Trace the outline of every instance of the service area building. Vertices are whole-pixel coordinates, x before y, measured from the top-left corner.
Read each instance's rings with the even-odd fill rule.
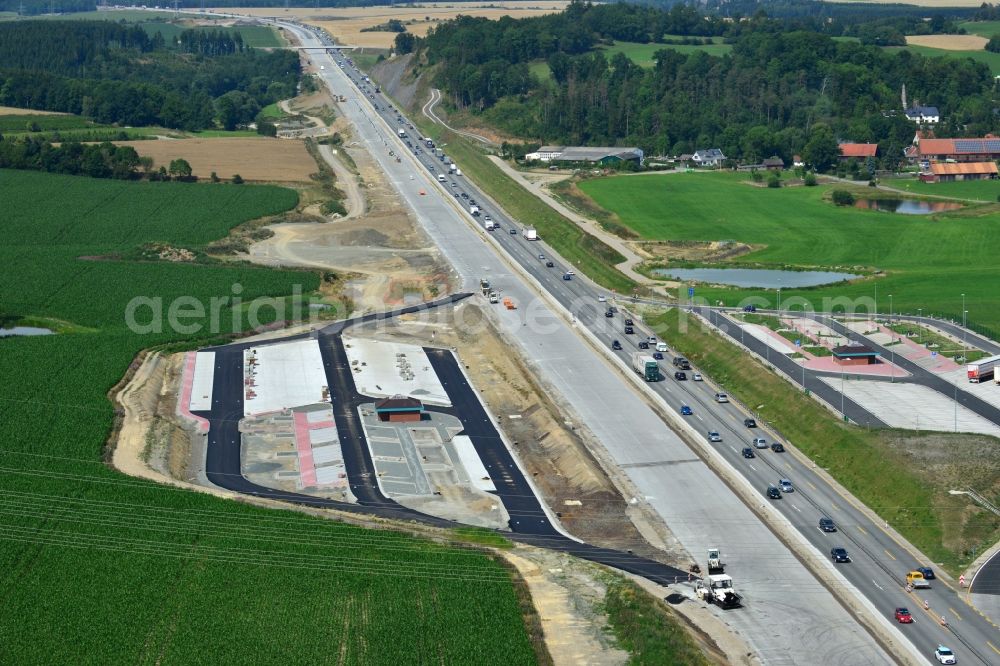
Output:
[[[868,365],[878,363],[878,352],[864,345],[841,345],[832,349],[831,352],[837,365],[847,366]]]
[[[402,422],[421,421],[424,416],[424,410],[422,402],[418,399],[411,397],[399,395],[395,395],[375,402],[375,411],[380,421],[387,422]]]

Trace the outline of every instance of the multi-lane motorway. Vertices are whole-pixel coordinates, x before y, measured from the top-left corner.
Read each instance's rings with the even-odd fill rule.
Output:
[[[743,425],[747,414],[735,405],[714,402],[715,387],[709,382],[679,382],[669,379],[647,387],[661,397],[669,409],[680,410],[681,405],[691,406],[694,414],[686,418],[702,437],[710,429],[721,433],[722,439],[714,448],[761,492],[781,478],[791,479],[797,490],[771,501],[773,510],[780,512],[820,553],[828,553],[832,546],[846,546],[854,562],[838,566],[840,572],[888,618],[896,606],[914,606],[918,620],[915,627],[906,627],[907,637],[928,657],[938,643],[948,643],[969,663],[993,663],[1000,655],[996,629],[963,603],[950,588],[938,581],[930,591],[906,593],[904,574],[914,567],[934,564],[920,559],[869,512],[833,487],[807,460],[795,454],[758,450],[756,459],[744,459],[741,452],[757,436],[772,437]],[[507,216],[504,211],[464,177],[446,175],[441,195],[453,197],[465,208],[471,198],[477,202],[483,215],[490,214],[500,227],[492,232],[493,240],[604,346],[617,339],[624,345],[615,355],[626,365],[643,331],[638,325],[634,336],[623,335],[623,311],[606,318],[605,304],[598,301],[598,296],[612,297],[580,276],[563,279],[568,266],[543,243],[525,240],[522,226]],[[386,140],[383,146],[394,152],[406,151],[434,176],[448,171],[444,163],[420,142],[408,120],[346,63],[346,56],[334,54],[359,90],[369,95],[370,109],[381,116]],[[831,534],[819,530],[818,518],[828,516],[839,525],[839,531]],[[390,133],[402,127],[408,136],[403,141]],[[929,611],[922,612],[923,600],[928,601]],[[948,627],[941,626],[941,617],[947,618]],[[545,266],[550,258],[556,266]]]
[[[622,335],[622,312],[607,319],[597,296],[606,294],[582,277],[563,280],[564,265],[547,246],[509,233],[515,222],[465,178],[449,178],[443,188],[427,175],[440,173],[443,164],[410,138],[411,150],[395,135],[401,120],[382,96],[369,97],[358,71],[335,66],[346,57],[335,51],[331,57],[316,54],[312,60],[325,66],[324,82],[340,95],[350,92],[348,103],[341,106],[427,230],[444,248],[464,285],[474,288],[477,277],[490,277],[502,290],[519,298],[519,311],[498,313],[505,332],[515,336],[542,376],[559,379],[559,389],[571,405],[592,407],[581,417],[644,495],[643,499],[662,515],[681,542],[696,556],[707,545],[722,545],[751,603],[745,613],[727,616],[767,663],[878,663],[886,657],[858,632],[856,623],[801,566],[716,477],[712,476],[675,434],[665,429],[607,365],[627,363],[632,336]],[[777,454],[768,451],[749,461],[738,454],[755,433],[743,427],[744,414],[734,405],[714,403],[711,383],[666,381],[645,386],[666,410],[677,410],[683,404],[694,408],[685,425],[674,426],[689,438],[703,437],[709,428],[723,435],[711,452],[759,492],[782,476],[790,478],[798,489],[760,509],[790,523],[823,557],[832,545],[847,546],[855,562],[819,570],[825,586],[859,591],[887,626],[894,606],[907,605],[915,610],[918,622],[890,640],[889,650],[906,651],[912,645],[927,659],[939,641],[955,647],[963,663],[990,663],[997,657],[995,631],[939,584],[926,597],[933,613],[950,612],[951,628],[942,628],[931,614],[920,611],[918,599],[902,590],[900,578],[917,561],[864,511],[838,492],[794,453]],[[472,235],[456,226],[476,222],[455,208],[463,190],[501,225],[497,231]],[[605,347],[618,338],[626,349],[595,363],[593,347]],[[322,44],[311,30],[285,23],[308,46]],[[820,533],[817,520],[827,514],[840,524],[839,533]],[[537,302],[524,287],[528,282],[543,299]],[[557,266],[548,268],[538,254],[553,258]],[[562,313],[563,321],[551,321],[551,310]],[[570,319],[578,334],[566,336]],[[499,265],[492,250],[502,250]],[[590,412],[604,408],[599,418]],[[418,197],[415,188],[428,190]],[[586,350],[581,337],[592,345]]]

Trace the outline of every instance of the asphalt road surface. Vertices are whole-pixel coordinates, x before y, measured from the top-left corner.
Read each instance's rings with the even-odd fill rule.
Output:
[[[919,619],[920,629],[900,628],[921,653],[930,658],[937,643],[949,643],[966,663],[991,663],[996,628],[961,603],[960,599],[941,582],[920,595],[920,602],[904,590],[904,574],[914,566],[929,564],[912,554],[872,516],[828,484],[809,461],[792,454],[763,451],[753,460],[745,460],[740,452],[759,433],[772,440],[768,433],[753,432],[742,425],[748,414],[732,403],[718,405],[713,398],[718,388],[707,382],[676,382],[671,379],[648,386],[672,408],[689,405],[695,413],[688,419],[701,431],[718,430],[723,440],[713,446],[761,492],[781,478],[791,478],[797,490],[770,504],[822,553],[828,553],[832,546],[847,546],[854,561],[837,569],[889,619],[896,606],[916,606],[926,597],[933,612]],[[578,324],[607,346],[616,338],[625,348],[616,355],[627,364],[641,333],[650,333],[638,327],[634,336],[623,334],[621,311],[605,318],[605,304],[597,300],[601,294],[623,309],[628,303],[574,274],[568,281],[563,276],[570,267],[543,243],[524,240],[523,229],[465,177],[449,176],[434,195],[453,198],[464,206],[475,199],[482,216],[489,214],[499,227],[492,232],[493,240],[573,316]],[[369,122],[383,134],[385,148],[399,155],[406,151],[436,178],[448,168],[441,159],[419,144],[410,123],[360,78],[360,73],[347,66],[344,70],[368,99],[368,104],[389,128],[403,128],[408,137],[402,141],[369,118]],[[859,423],[871,422],[871,417],[861,406],[845,401],[845,411]],[[818,518],[829,516],[844,527],[834,535],[819,531]],[[824,397],[837,404],[839,395],[818,382],[809,390],[826,391]],[[950,627],[941,627],[939,613],[949,616]],[[550,258],[556,264],[550,268],[545,264]],[[800,365],[787,370],[801,372]]]
[[[247,347],[273,344],[311,336],[306,334],[254,343],[241,343],[211,348],[215,353],[213,410],[194,413],[209,420],[206,457],[206,476],[214,485],[244,494],[321,508],[329,508],[404,521],[416,521],[437,527],[454,528],[456,523],[408,509],[382,494],[378,486],[370,452],[358,412],[358,406],[375,399],[358,393],[340,334],[348,326],[427,308],[426,304],[390,312],[373,314],[333,324],[317,334],[329,385],[335,421],[351,489],[359,504],[354,504],[272,489],[251,482],[242,475],[239,423],[243,416],[243,352]],[[427,348],[428,354],[453,404],[451,409],[440,409],[458,417],[485,465],[510,516],[511,533],[498,532],[514,540],[564,552],[641,576],[663,585],[688,580],[687,573],[676,568],[628,553],[593,546],[568,537],[554,527],[530,485],[517,465],[451,352]],[[436,303],[449,303],[461,300],[460,296],[442,299]]]

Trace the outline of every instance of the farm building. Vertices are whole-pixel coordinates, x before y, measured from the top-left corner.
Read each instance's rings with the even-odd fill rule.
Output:
[[[983,138],[953,139],[942,139],[920,138],[917,144],[920,160],[925,161],[943,161],[950,160],[958,162],[982,162],[1000,159],[1000,138],[989,135]]]
[[[389,422],[398,422],[419,421],[423,418],[424,412],[422,402],[418,399],[411,397],[399,395],[395,395],[375,402],[375,408],[376,414],[380,421]]]
[[[878,363],[878,353],[865,345],[855,344],[834,347],[831,352],[835,362],[839,365],[845,366],[860,365],[868,365]]]
[[[854,159],[865,159],[869,157],[873,157],[877,156],[878,144],[870,143],[842,143],[839,145],[841,154],[841,160]]]
[[[699,166],[708,167],[716,167],[721,166],[726,157],[720,149],[716,148],[697,150],[691,157],[691,162]]]
[[[763,167],[768,170],[775,171],[782,171],[785,167],[784,160],[778,156],[772,156],[763,160]]]
[[[561,146],[542,146],[537,151],[524,155],[527,161],[580,163],[595,164],[606,166],[628,162],[633,162],[638,165],[642,164],[644,157],[644,152],[636,147],[583,147]]]
[[[925,182],[948,182],[968,180],[994,179],[998,178],[998,168],[995,162],[964,162],[960,163],[950,162],[943,163],[936,162],[929,165],[929,169],[920,175],[920,179]]]

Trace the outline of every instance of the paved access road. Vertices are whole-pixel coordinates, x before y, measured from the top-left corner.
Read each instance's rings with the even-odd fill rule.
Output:
[[[450,304],[469,296],[462,294],[432,303],[369,315],[333,324],[315,334],[304,334],[254,343],[240,343],[212,348],[215,353],[215,367],[212,411],[194,412],[210,422],[207,441],[206,476],[217,486],[244,494],[321,508],[329,508],[404,521],[416,521],[437,527],[454,528],[456,523],[408,509],[382,494],[378,486],[370,451],[357,410],[360,405],[375,399],[358,393],[340,334],[345,328],[360,323]],[[242,475],[239,423],[243,416],[243,351],[249,347],[273,344],[315,336],[318,340],[328,380],[334,416],[351,490],[359,502],[355,504],[273,489],[250,482]],[[452,408],[434,408],[458,416],[485,465],[510,516],[511,533],[500,533],[514,540],[561,551],[647,578],[665,586],[687,579],[687,573],[673,567],[628,553],[593,546],[568,537],[554,526],[463,373],[454,355],[449,351],[427,348],[429,357],[453,404]]]
[[[790,454],[763,453],[751,462],[743,459],[740,452],[756,434],[742,426],[747,414],[734,405],[714,403],[715,388],[708,382],[675,382],[670,379],[650,386],[674,410],[685,404],[695,409],[689,420],[702,434],[711,429],[720,432],[723,441],[715,446],[718,452],[763,493],[766,486],[784,476],[792,479],[798,490],[771,505],[823,554],[834,545],[847,547],[855,562],[837,567],[839,571],[889,619],[895,606],[919,604],[901,588],[906,570],[922,563],[898,543],[867,513],[857,508],[812,470],[811,463]],[[462,193],[477,201],[483,215],[489,214],[501,227],[492,233],[494,241],[553,297],[576,318],[576,323],[606,345],[616,338],[626,347],[617,356],[626,362],[637,336],[626,336],[622,329],[622,312],[610,318],[604,317],[605,304],[598,301],[598,296],[614,297],[580,277],[562,278],[568,267],[544,243],[524,241],[523,230],[465,177],[446,176],[443,192],[435,188],[429,196],[451,196],[464,207],[469,203]],[[905,635],[925,655],[930,655],[938,642],[950,643],[969,663],[989,663],[989,640],[995,628],[979,618],[940,583],[927,595],[932,610],[951,614],[952,629],[944,629],[928,614],[918,632],[904,626]],[[360,73],[347,66],[344,71],[367,99],[367,107],[356,101],[358,111],[380,114],[383,125],[370,116],[366,119],[382,141],[382,148],[397,155],[407,151],[408,165],[415,159],[436,178],[446,168],[442,161],[417,142],[409,122],[369,85],[362,82]],[[824,514],[833,518],[844,527],[835,535],[819,532],[817,522]],[[404,129],[408,136],[402,142],[385,127]],[[343,83],[335,78],[339,72],[332,72],[326,77],[343,91]],[[476,273],[467,263],[459,272],[468,278]],[[860,420],[865,412],[860,406],[852,405]],[[344,56],[335,54],[336,59],[343,62]],[[556,265],[545,266],[550,258]],[[656,463],[643,461],[642,466]]]

